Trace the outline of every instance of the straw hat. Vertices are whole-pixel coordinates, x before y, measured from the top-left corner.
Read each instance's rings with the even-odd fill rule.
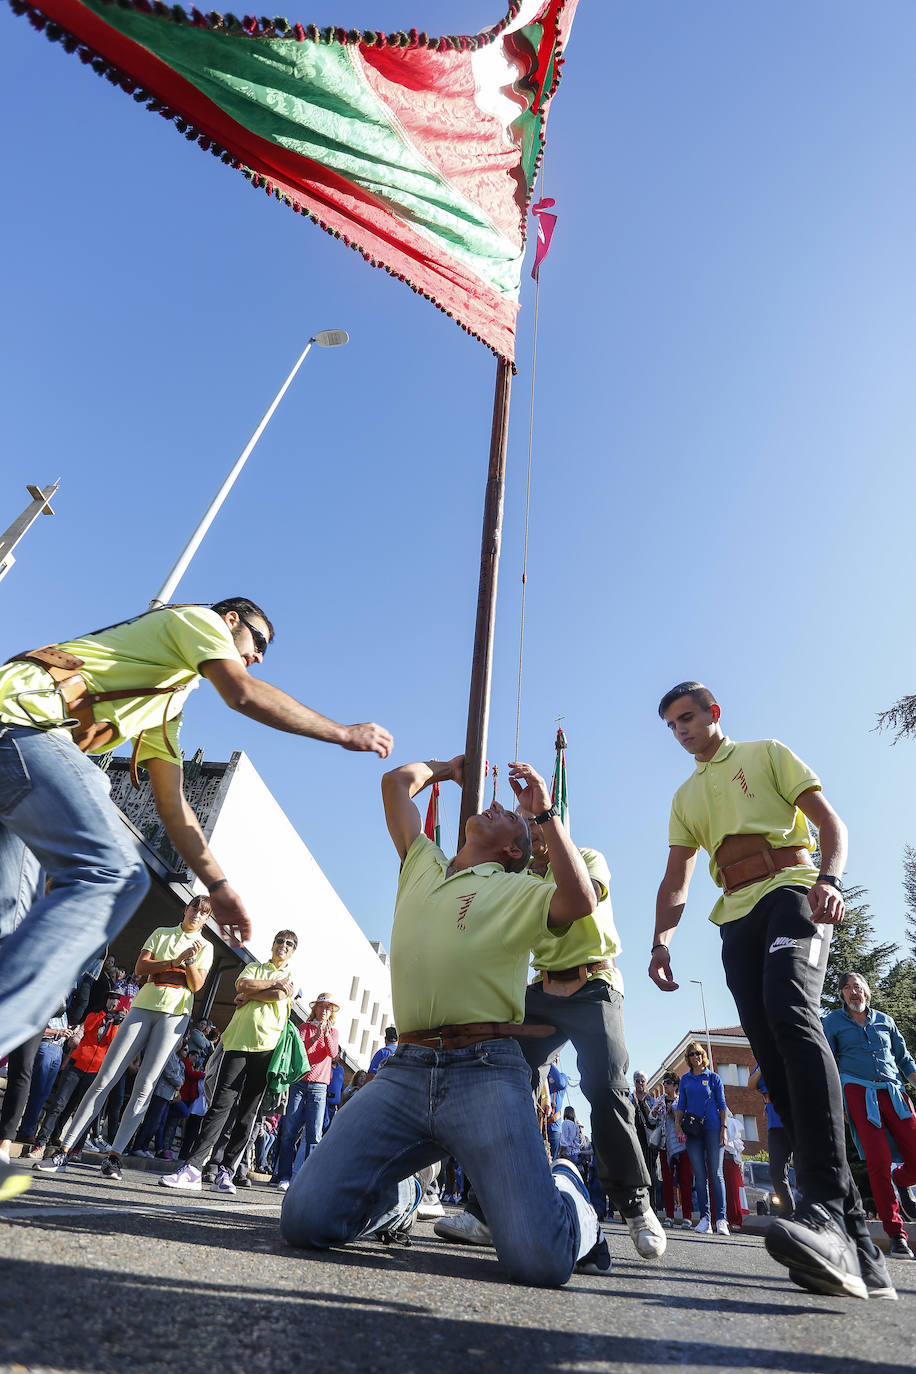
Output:
[[[318,1004],[326,1004],[330,1006],[334,1012],[340,1010],[339,1005],[334,1001],[329,993],[320,993],[309,1006],[313,1010]]]

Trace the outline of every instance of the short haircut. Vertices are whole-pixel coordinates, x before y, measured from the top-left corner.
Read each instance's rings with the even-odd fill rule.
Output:
[[[293,940],[296,948],[298,947],[298,936],[292,929],[282,929],[275,934],[274,943],[283,938],[289,938]]]
[[[532,856],[532,848],[531,837],[528,822],[524,817],[516,815],[520,826],[515,842],[521,853],[519,858],[506,862],[505,867],[506,871],[512,873],[524,873],[530,865]]]
[[[395,1026],[388,1026],[385,1031],[385,1040],[387,1044],[395,1041],[398,1039],[398,1032]]]
[[[685,1053],[685,1057],[692,1052],[698,1051],[701,1055],[704,1067],[711,1067],[707,1051],[705,1047],[698,1041],[692,1041],[686,1046]]]
[[[686,681],[678,684],[664,694],[659,704],[658,713],[660,718],[664,719],[666,712],[674,702],[687,695],[703,710],[709,710],[712,705],[717,704],[716,699],[712,692],[699,682],[691,681]]]
[[[256,603],[245,597],[230,597],[212,604],[211,609],[221,616],[231,611],[235,612],[241,619],[249,619],[255,615],[264,622],[268,631],[268,637],[272,642],[275,637],[275,631],[272,623],[265,613]]]

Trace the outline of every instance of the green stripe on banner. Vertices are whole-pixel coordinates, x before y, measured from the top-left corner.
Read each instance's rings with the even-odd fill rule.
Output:
[[[228,42],[224,34],[162,19],[100,0],[85,0],[86,7],[111,27],[158,57],[237,123],[263,139],[328,168],[378,199],[434,245],[457,259],[480,280],[504,296],[517,300],[523,248],[506,238],[413,147],[364,79],[357,50],[347,45],[236,37]],[[537,151],[538,115],[524,113],[526,154],[532,163]]]

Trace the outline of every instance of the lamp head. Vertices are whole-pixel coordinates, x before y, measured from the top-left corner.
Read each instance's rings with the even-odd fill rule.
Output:
[[[349,336],[346,330],[325,330],[317,333],[314,337],[314,342],[324,348],[331,348],[345,345],[349,340]]]

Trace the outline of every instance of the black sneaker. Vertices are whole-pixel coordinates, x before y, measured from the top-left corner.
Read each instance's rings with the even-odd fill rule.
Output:
[[[54,1149],[41,1160],[33,1165],[33,1170],[43,1172],[56,1172],[64,1169],[69,1161],[68,1152],[64,1149],[59,1147]]]
[[[575,1264],[575,1273],[604,1276],[609,1276],[611,1272],[611,1258],[607,1241],[602,1233],[599,1233],[599,1240],[593,1248]]]
[[[102,1176],[118,1181],[122,1180],[122,1171],[119,1157],[112,1153],[107,1158],[101,1169]]]
[[[869,1299],[888,1300],[898,1300],[898,1294],[892,1283],[885,1259],[880,1250],[872,1243],[873,1254],[868,1254],[861,1245],[858,1250],[860,1273],[867,1290]],[[789,1276],[795,1283],[808,1291],[821,1293],[823,1288],[815,1287],[807,1275],[790,1269]]]
[[[212,1162],[208,1162],[203,1168],[201,1176],[201,1182],[207,1184],[214,1184],[219,1166]]]
[[[890,1253],[892,1257],[912,1260],[916,1257],[909,1245],[906,1236],[892,1238],[890,1244]]]
[[[777,1218],[772,1221],[766,1233],[765,1245],[771,1257],[788,1268],[792,1277],[798,1274],[808,1277],[810,1291],[867,1299],[868,1291],[860,1272],[859,1253],[842,1225],[821,1204],[811,1204],[793,1221]]]
[[[248,1173],[237,1172],[234,1178],[234,1182],[237,1188],[241,1188],[244,1189],[253,1187],[252,1181]]]
[[[898,1186],[894,1181],[892,1175],[892,1183],[896,1192],[901,1213],[908,1222],[916,1222],[916,1200],[912,1188]]]

